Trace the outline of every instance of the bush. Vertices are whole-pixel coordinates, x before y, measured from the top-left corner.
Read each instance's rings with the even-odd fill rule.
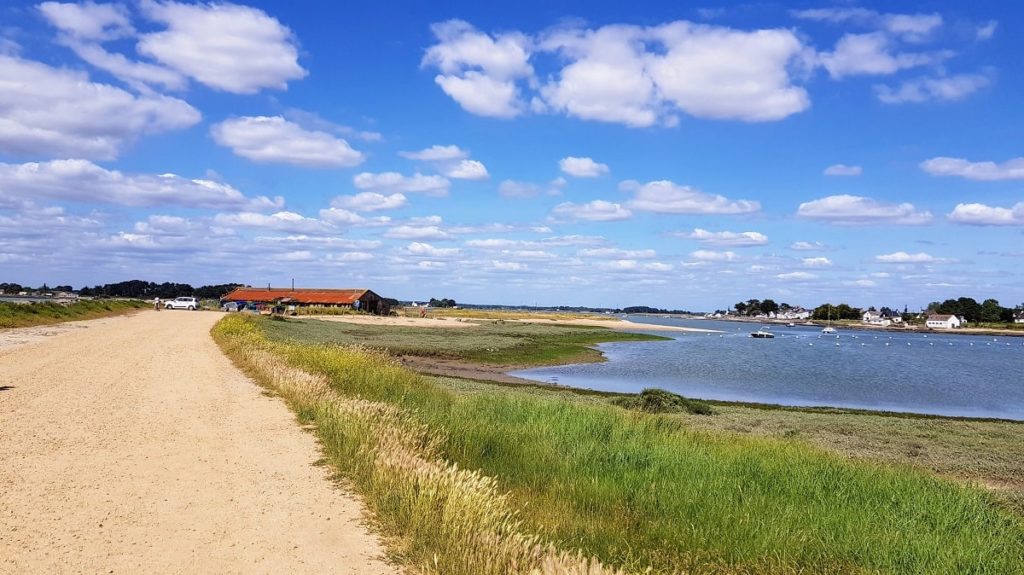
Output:
[[[639,395],[617,398],[613,400],[615,404],[625,408],[650,413],[674,413],[685,412],[700,415],[714,415],[714,411],[708,403],[698,400],[691,399],[663,390],[655,388],[646,388]]]

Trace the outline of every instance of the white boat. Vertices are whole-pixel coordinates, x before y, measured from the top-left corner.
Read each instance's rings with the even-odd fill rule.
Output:
[[[750,334],[750,337],[757,338],[764,338],[768,339],[776,337],[775,335],[767,330],[767,328],[763,327],[757,331]]]
[[[835,329],[831,327],[831,316],[830,318],[831,307],[829,303],[828,311],[827,326],[822,329],[821,333],[829,335],[837,333]]]
[[[787,327],[792,328],[796,326],[795,323],[790,322],[790,323],[787,324]]]

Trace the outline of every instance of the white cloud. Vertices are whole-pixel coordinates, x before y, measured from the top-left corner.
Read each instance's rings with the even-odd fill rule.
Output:
[[[899,251],[889,254],[879,255],[874,258],[878,263],[907,264],[932,263],[941,263],[947,261],[923,252],[912,254],[903,251]]]
[[[389,210],[402,208],[408,206],[408,200],[402,193],[394,193],[386,196],[375,192],[362,192],[354,195],[340,196],[333,199],[331,203],[332,207],[345,209],[359,212]]]
[[[834,80],[854,75],[889,75],[904,69],[927,65],[943,59],[947,54],[901,53],[893,54],[891,37],[879,32],[862,34],[847,34],[840,38],[832,52],[821,54],[819,59]]]
[[[659,123],[672,126],[677,122],[674,112],[678,109],[694,117],[751,121],[777,120],[806,109],[810,104],[805,90],[791,84],[790,70],[806,49],[792,31],[779,29],[748,32],[677,21],[653,27],[611,25],[592,30],[570,29],[551,34],[540,43],[544,50],[557,52],[569,62],[555,79],[542,87],[541,94],[548,108],[584,119],[621,123],[638,128]]]
[[[329,230],[330,226],[319,220],[306,217],[294,212],[282,211],[268,215],[253,212],[227,213],[217,214],[214,218],[214,222],[220,225],[233,227],[256,228],[297,233],[321,233]]]
[[[693,260],[707,262],[713,262],[734,261],[740,258],[735,252],[728,251],[698,250],[690,253],[690,256]]]
[[[873,280],[867,279],[859,279],[852,282],[852,285],[859,287],[873,287],[877,286],[877,282]]]
[[[620,190],[633,192],[634,196],[626,205],[631,209],[661,213],[686,214],[741,214],[757,212],[761,209],[759,202],[746,200],[730,200],[720,195],[708,194],[687,186],[682,186],[666,180],[643,183],[632,181],[625,181],[620,184]]]
[[[407,254],[419,257],[442,258],[455,256],[459,254],[459,249],[455,248],[437,248],[430,244],[419,242],[412,242],[403,250]]]
[[[633,272],[637,271],[656,272],[667,272],[673,269],[672,265],[659,262],[638,262],[632,259],[618,259],[597,264],[596,266],[600,269],[616,272]]]
[[[808,258],[803,258],[802,261],[804,266],[811,267],[829,267],[833,265],[832,261],[826,257],[810,257]]]
[[[796,251],[823,251],[829,248],[821,242],[816,242],[799,241],[792,243],[789,247],[790,249]]]
[[[315,259],[311,251],[305,250],[288,252],[274,256],[275,260],[288,262],[297,262],[312,261]]]
[[[737,247],[744,247],[764,245],[768,243],[768,237],[762,233],[750,231],[737,233],[729,231],[713,232],[704,229],[696,228],[692,232],[677,234],[681,237],[698,240],[702,243],[710,245]]]
[[[559,161],[560,170],[564,173],[571,176],[579,178],[595,178],[609,173],[609,167],[605,164],[596,162],[589,157],[574,157],[570,156],[564,158]]]
[[[905,81],[896,89],[883,85],[875,86],[875,93],[879,100],[886,104],[916,103],[930,101],[960,101],[990,84],[988,76],[977,74],[962,74],[953,76],[926,77]]]
[[[79,4],[74,3],[44,2],[37,6],[38,10],[50,23],[64,32],[82,39],[95,40],[111,40],[132,35],[134,31],[126,7],[115,4],[97,4],[89,1]]]
[[[934,176],[957,176],[972,180],[987,181],[1010,180],[1024,179],[1024,157],[1013,158],[1001,164],[989,161],[979,162],[971,162],[965,159],[948,157],[937,157],[921,162],[920,167],[927,173]]]
[[[460,160],[465,159],[469,157],[469,152],[465,151],[454,145],[435,145],[419,151],[411,152],[407,151],[399,152],[399,155],[405,158],[421,161],[432,162],[440,162]]]
[[[213,126],[209,132],[219,145],[231,148],[236,155],[261,163],[278,163],[309,167],[352,167],[366,160],[363,154],[351,148],[346,141],[325,132],[305,130],[301,127],[280,117],[256,116],[229,119]]]
[[[185,101],[160,95],[134,95],[117,87],[91,82],[84,73],[53,68],[41,63],[0,54],[0,78],[4,79],[4,86],[0,93],[0,152],[17,155],[72,156],[93,159],[115,159],[126,145],[141,135],[160,133],[189,127],[201,121],[201,114]]]
[[[880,30],[904,41],[917,43],[928,40],[936,30],[942,26],[943,20],[940,14],[885,14],[862,8],[842,8],[837,7],[793,11],[793,15],[801,19],[838,23],[851,22]]]
[[[857,176],[861,175],[863,171],[861,166],[853,166],[842,164],[835,164],[828,167],[824,170],[824,175],[829,176]]]
[[[374,173],[364,172],[354,176],[353,183],[357,189],[372,191],[380,193],[422,193],[429,196],[438,197],[448,196],[450,181],[441,176],[435,175],[426,176],[416,172],[413,176],[404,176],[400,173],[392,172]]]
[[[651,259],[656,257],[656,251],[652,249],[636,250],[627,250],[615,248],[592,248],[579,250],[577,255],[581,257],[589,257],[605,259]]]
[[[479,161],[473,160],[462,160],[455,164],[441,169],[445,176],[455,179],[474,180],[484,180],[489,178],[489,174],[484,164]]]
[[[577,204],[570,202],[561,203],[552,209],[553,214],[581,220],[594,221],[618,221],[627,219],[632,216],[632,212],[618,203],[614,203],[603,200],[594,200],[583,204]]]
[[[384,235],[386,238],[417,240],[443,240],[450,239],[451,235],[443,230],[438,226],[431,226],[401,225],[390,228]]]
[[[455,179],[476,180],[484,180],[489,178],[489,173],[482,162],[469,159],[469,152],[461,149],[455,145],[434,145],[429,148],[414,152],[399,152],[400,156],[410,159],[427,162],[435,166],[447,177]]]
[[[528,264],[517,262],[495,260],[491,262],[491,269],[497,271],[525,271],[529,269]]]
[[[959,203],[947,217],[951,221],[962,224],[988,226],[1011,225],[1024,225],[1024,202],[1020,202],[1011,208],[996,207],[978,203]]]
[[[291,31],[277,20],[259,9],[231,4],[184,4],[171,1],[141,0],[140,9],[148,19],[166,25],[166,30],[141,35],[137,45],[138,52],[153,59],[214,89],[241,94],[253,94],[264,88],[285,89],[288,81],[303,78],[307,72],[297,62],[298,52]]]
[[[780,280],[785,281],[810,281],[818,278],[818,276],[814,274],[806,272],[796,271],[798,272],[793,272],[778,274],[775,277]]]
[[[125,174],[119,171],[105,169],[85,160],[55,160],[47,162],[19,164],[0,164],[0,196],[28,199],[45,198],[79,202],[115,204],[133,206],[174,205],[189,208],[211,208],[218,209],[233,208],[253,210],[280,209],[284,201],[279,197],[272,199],[263,196],[249,198],[230,185],[209,180],[183,178],[174,174],[149,175],[145,174]]]
[[[478,115],[496,117],[512,117],[520,114],[524,106],[516,83],[517,79],[531,77],[534,71],[528,62],[530,54],[530,40],[522,34],[514,33],[491,35],[481,32],[471,25],[461,20],[450,20],[446,22],[434,24],[431,28],[438,42],[427,50],[422,62],[424,66],[430,65],[439,69],[441,73],[435,77],[435,82],[468,112]]]
[[[929,211],[918,211],[911,203],[893,204],[879,202],[870,198],[850,195],[835,195],[800,204],[796,215],[804,218],[819,220],[830,223],[844,225],[890,224],[905,225],[918,225],[928,223],[933,218]]]
[[[984,25],[978,27],[976,31],[976,41],[986,41],[991,39],[994,35],[998,27],[998,21],[994,20],[990,20]]]
[[[320,218],[325,221],[336,225],[349,226],[376,226],[387,225],[391,223],[391,218],[386,216],[371,218],[364,217],[352,211],[336,207],[324,209],[320,209],[319,214]]]

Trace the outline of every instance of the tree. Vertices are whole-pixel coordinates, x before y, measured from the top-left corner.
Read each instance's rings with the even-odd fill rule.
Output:
[[[747,306],[745,302],[739,302],[734,305],[734,309],[735,309],[738,315],[746,315],[746,310]]]
[[[445,308],[449,308],[456,307],[456,303],[454,299],[445,298],[441,299],[431,298],[429,301],[429,307]]]
[[[761,302],[760,307],[762,313],[768,314],[775,313],[779,311],[779,306],[774,300],[770,299],[766,299]]]
[[[1001,321],[1001,318],[1003,310],[998,301],[990,298],[985,300],[981,305],[980,318],[981,322],[995,323]]]

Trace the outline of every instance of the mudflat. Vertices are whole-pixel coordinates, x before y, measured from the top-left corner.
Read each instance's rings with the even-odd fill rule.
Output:
[[[314,465],[320,456],[314,437],[301,430],[283,402],[265,395],[221,354],[208,333],[221,314],[212,312],[144,311],[131,316],[78,323],[75,328],[24,339],[7,333],[21,345],[0,347],[0,572],[290,573],[319,572],[381,574],[399,571],[385,561],[382,543],[365,527],[363,506],[356,496],[330,482],[325,469]]]

